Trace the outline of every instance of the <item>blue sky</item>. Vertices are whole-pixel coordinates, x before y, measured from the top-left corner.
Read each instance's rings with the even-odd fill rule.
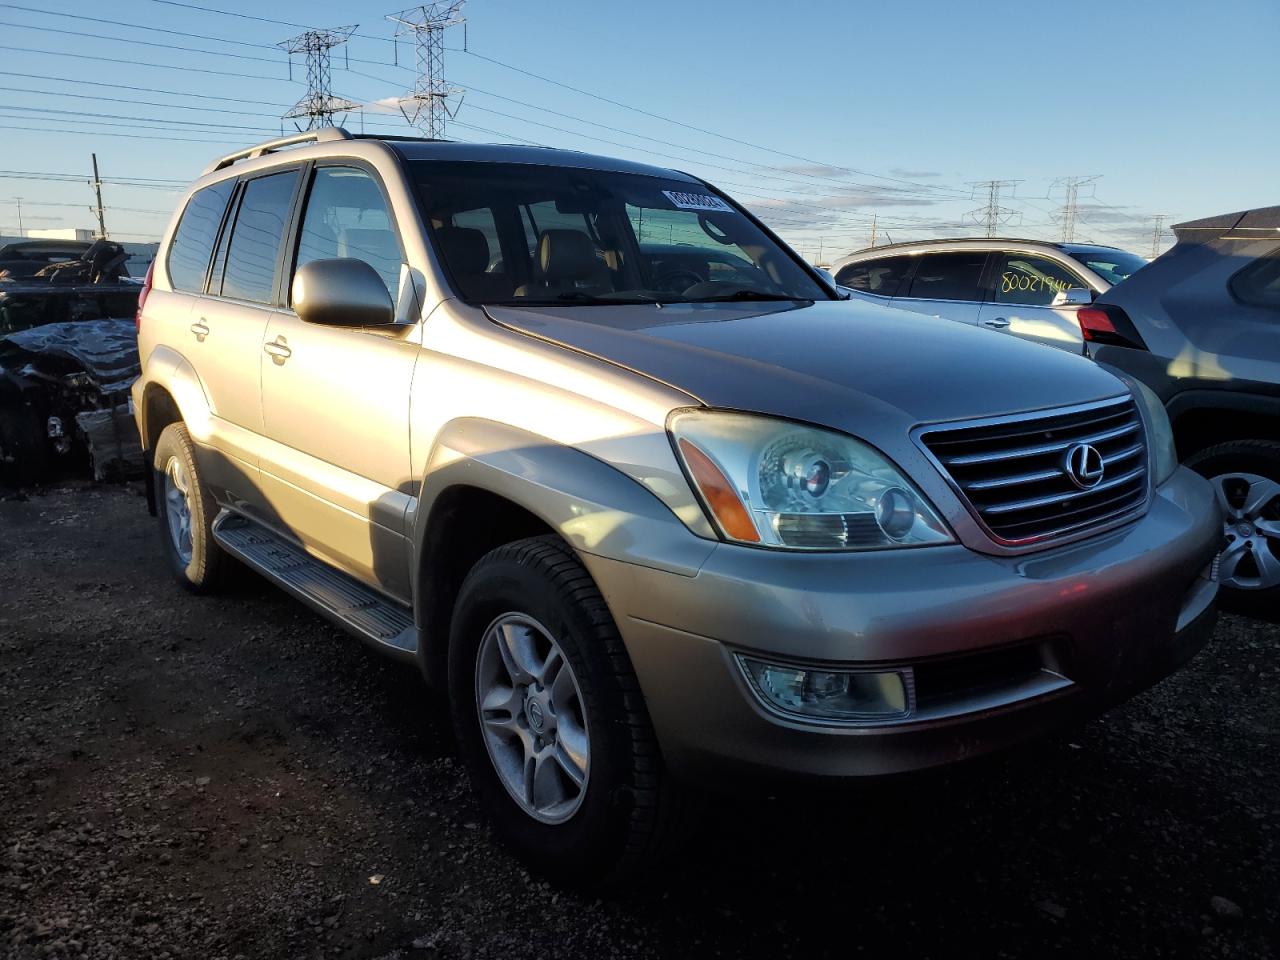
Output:
[[[866,245],[874,214],[880,239],[901,240],[979,230],[965,215],[986,202],[971,181],[1017,179],[1005,233],[1056,238],[1063,176],[1098,175],[1081,193],[1078,237],[1150,251],[1152,214],[1167,214],[1170,222],[1276,202],[1276,159],[1279,155],[1280,5],[1276,0],[1036,3],[666,2],[467,0],[467,47],[458,28],[449,35],[448,78],[468,91],[450,135],[471,140],[526,140],[643,160],[703,175],[749,205],[810,257],[831,256]],[[220,152],[280,133],[280,114],[303,94],[304,68],[270,47],[300,30],[158,0],[117,0],[112,4],[26,0],[0,6],[0,45],[54,52],[1,51],[0,233],[15,233],[18,195],[26,227],[91,226],[89,189],[79,180],[30,179],[27,174],[85,174],[95,150],[105,178],[153,182],[107,184],[108,228],[122,239],[155,238],[175,200],[175,182],[187,181]],[[214,9],[322,27],[358,23],[347,69],[340,51],[333,62],[333,90],[368,107],[366,129],[411,133],[389,101],[412,85],[413,71],[393,63],[391,4],[218,0]],[[607,98],[620,106],[529,76],[519,69]],[[411,49],[399,46],[400,64],[412,63]]]

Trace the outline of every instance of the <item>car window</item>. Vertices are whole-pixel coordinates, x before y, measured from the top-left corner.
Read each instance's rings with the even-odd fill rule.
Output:
[[[425,216],[453,285],[463,300],[474,303],[553,304],[572,306],[594,303],[706,302],[719,299],[824,300],[832,296],[790,252],[776,243],[741,210],[705,186],[682,178],[545,165],[433,161],[412,163]]]
[[[229,240],[220,291],[222,296],[260,303],[274,302],[276,268],[298,176],[298,170],[254,178],[246,184]]]
[[[926,254],[922,255],[906,296],[911,298],[965,301],[982,301],[981,276],[988,256],[985,252],[957,251],[953,252]]]
[[[1089,288],[1080,278],[1056,262],[1042,257],[1018,253],[1007,253],[1000,256],[993,280],[993,300],[998,303],[1038,306],[1048,306],[1059,292],[1071,288]]]
[[[387,203],[376,181],[367,171],[351,167],[326,166],[315,170],[299,237],[296,267],[320,259],[346,258],[357,259],[371,265],[381,278],[393,299],[397,297],[402,259],[401,249]]]
[[[1230,281],[1230,289],[1237,299],[1246,304],[1280,310],[1280,246],[1254,261],[1236,274]]]
[[[1103,247],[1065,247],[1065,252],[1074,259],[1082,263],[1105,280],[1109,284],[1114,285],[1123,281],[1146,265],[1148,261],[1137,255],[1121,250]]]
[[[908,272],[915,258],[907,256],[893,256],[880,259],[866,260],[846,265],[838,271],[835,278],[837,283],[848,288],[885,297],[892,297],[897,294],[899,285]]]
[[[174,289],[187,292],[203,292],[211,255],[228,201],[235,185],[235,179],[228,179],[198,191],[193,195],[181,217],[167,259],[168,276]]]

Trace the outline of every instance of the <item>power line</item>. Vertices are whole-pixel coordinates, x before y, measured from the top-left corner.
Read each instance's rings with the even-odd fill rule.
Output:
[[[147,100],[140,100],[115,96],[92,95],[57,91],[51,91],[0,85],[0,91],[25,93],[37,96],[48,96],[86,100],[102,101],[119,104],[150,106],[187,111],[206,112],[263,118],[262,111],[233,110],[211,107],[169,103]]]
[[[199,48],[144,40],[136,38],[117,37],[58,28],[37,26],[6,21],[0,21],[0,26],[78,37],[86,37],[97,40],[127,43],[136,45],[187,52],[203,53],[218,57],[225,57],[277,64],[281,62],[278,57],[270,58],[224,51],[215,51]]]
[[[24,72],[0,70],[0,76],[13,76],[31,80],[36,79],[80,85],[129,90],[136,92],[152,93],[233,103],[252,104],[267,107],[286,108],[288,104],[267,102],[190,92],[171,91],[152,87],[142,87],[111,83],[101,81],[75,80],[65,77],[32,74]]]
[[[223,71],[183,65],[158,64],[145,61],[129,60],[43,49],[3,45],[0,50],[38,54],[48,56],[56,56],[141,67],[175,70],[238,78],[286,82],[292,82],[286,77],[277,77],[229,71]]]

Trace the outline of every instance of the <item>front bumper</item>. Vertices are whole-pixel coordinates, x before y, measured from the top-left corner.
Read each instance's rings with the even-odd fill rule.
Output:
[[[853,777],[897,773],[944,764],[1017,743],[1097,713],[1147,687],[1193,656],[1213,631],[1216,585],[1207,576],[1222,535],[1216,508],[1204,480],[1182,468],[1158,491],[1146,516],[1121,529],[1063,547],[1014,557],[987,556],[957,545],[867,554],[789,554],[721,544],[693,577],[591,556],[584,558],[612,609],[638,676],[667,764],[679,774],[705,779],[731,774]],[[814,666],[908,666],[915,670],[919,710],[907,721],[856,727],[797,722],[765,709],[737,667],[735,651]]]

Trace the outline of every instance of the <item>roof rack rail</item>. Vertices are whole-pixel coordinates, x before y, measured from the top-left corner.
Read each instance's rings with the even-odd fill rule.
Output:
[[[353,139],[352,135],[342,127],[326,127],[269,141],[226,155],[216,160],[205,168],[202,175],[206,175],[229,166],[239,160],[252,159],[274,152],[282,148],[303,143],[319,143]]]

